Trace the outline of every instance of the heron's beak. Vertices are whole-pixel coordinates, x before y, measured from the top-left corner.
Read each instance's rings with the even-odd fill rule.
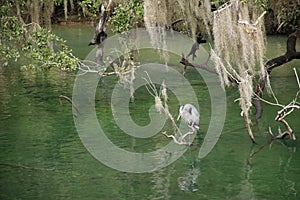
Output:
[[[177,121],[180,119],[181,115],[179,114],[178,113]]]

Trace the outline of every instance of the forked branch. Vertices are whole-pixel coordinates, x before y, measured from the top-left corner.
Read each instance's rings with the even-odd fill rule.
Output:
[[[298,86],[298,90],[296,94],[294,99],[288,104],[287,105],[283,105],[276,103],[269,103],[268,101],[262,100],[265,102],[271,105],[273,105],[281,107],[281,110],[278,111],[276,116],[275,119],[276,121],[281,122],[284,126],[286,130],[283,133],[279,128],[278,133],[279,134],[275,136],[272,131],[270,127],[269,128],[269,132],[272,136],[272,138],[277,139],[282,139],[288,135],[289,135],[292,140],[296,140],[296,136],[295,136],[294,132],[287,121],[284,119],[288,116],[296,109],[300,109],[300,106],[298,102],[297,104],[297,100],[299,96],[300,90],[300,83],[298,75],[296,70],[294,67],[294,71],[296,79]]]

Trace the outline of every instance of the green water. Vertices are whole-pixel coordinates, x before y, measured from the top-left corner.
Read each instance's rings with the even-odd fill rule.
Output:
[[[267,131],[270,125],[276,131],[278,125],[273,119],[277,111],[275,107],[264,105],[264,114],[258,125],[253,128],[256,139],[260,145],[252,145],[244,127],[243,120],[240,116],[240,109],[234,101],[238,97],[236,88],[227,89],[227,109],[225,125],[221,137],[213,150],[204,158],[200,160],[197,158],[200,146],[209,124],[210,108],[205,97],[208,93],[202,79],[195,73],[194,69],[189,68],[186,75],[195,89],[200,106],[201,122],[201,130],[194,143],[180,158],[170,165],[155,172],[138,174],[121,172],[106,166],[97,160],[86,150],[79,137],[74,124],[71,104],[58,98],[59,95],[72,96],[75,74],[52,71],[46,73],[20,72],[14,65],[7,68],[0,66],[0,199],[157,199],[300,199],[300,144],[299,139],[295,141],[286,140],[267,143],[270,137]],[[150,151],[166,144],[168,140],[159,134],[149,139],[134,139],[129,136],[122,134],[112,118],[110,103],[110,97],[113,86],[116,82],[115,77],[109,77],[99,82],[97,93],[95,98],[97,116],[108,137],[118,146],[129,151],[144,152]],[[287,103],[293,98],[297,90],[292,68],[296,66],[299,72],[300,61],[293,61],[273,71],[271,79],[274,91],[280,102]],[[93,27],[79,25],[55,27],[55,31],[65,38],[74,50],[74,54],[83,59],[93,48],[86,45],[93,34]],[[142,126],[149,124],[148,108],[153,104],[153,99],[143,88],[136,90],[135,102],[130,104],[132,119],[138,124]],[[285,50],[285,36],[276,37],[268,37],[267,50],[267,58],[271,58],[282,54]],[[298,139],[300,136],[300,111],[296,111],[287,118]],[[177,115],[178,103],[174,95],[170,94],[169,106],[172,114]],[[267,96],[267,100],[273,100]],[[165,129],[171,128],[166,125]]]

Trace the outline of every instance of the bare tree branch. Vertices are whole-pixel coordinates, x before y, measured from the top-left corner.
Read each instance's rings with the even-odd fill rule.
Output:
[[[296,46],[297,38],[299,37],[300,33],[300,28],[298,28],[295,32],[289,35],[287,41],[287,50],[285,54],[277,57],[270,60],[265,64],[268,74],[270,74],[273,69],[284,64],[293,60],[294,59],[300,59],[300,52],[296,52]],[[267,77],[262,77],[258,82],[256,88],[256,92],[255,92],[257,96],[262,97],[264,88],[265,88]],[[253,98],[253,104],[255,107],[256,111],[255,115],[258,120],[262,115],[263,111],[263,110],[260,104],[259,98]]]
[[[289,115],[296,109],[300,109],[300,105],[297,105],[297,100],[299,95],[300,89],[300,83],[298,75],[296,70],[294,67],[294,71],[296,79],[298,86],[298,90],[296,94],[294,99],[288,104],[286,105],[282,105],[277,102],[278,103],[271,103],[267,101],[262,99],[263,98],[258,97],[258,99],[263,101],[271,105],[279,106],[282,108],[277,113],[275,120],[282,123],[285,127],[286,129],[287,130],[282,133],[280,129],[278,132],[279,132],[277,136],[274,136],[270,127],[269,128],[269,132],[272,136],[272,138],[277,139],[282,139],[286,136],[289,135],[292,140],[296,140],[296,138],[294,132],[288,123],[285,119],[288,115]]]
[[[208,64],[207,64],[210,58],[210,55],[208,58],[206,62],[202,64],[193,64],[188,61],[185,57],[183,53],[182,56],[180,63],[184,65],[184,73],[185,75],[187,66],[191,66],[192,67],[197,68],[213,73],[217,74],[216,69],[214,68],[209,67]]]

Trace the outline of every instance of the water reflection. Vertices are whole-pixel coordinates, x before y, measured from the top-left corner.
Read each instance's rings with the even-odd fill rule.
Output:
[[[178,177],[177,182],[178,180],[178,185],[179,189],[185,191],[189,191],[193,192],[198,191],[198,187],[197,182],[198,182],[198,178],[201,174],[200,165],[200,160],[198,159],[196,159],[190,167],[190,169],[186,170],[183,175],[184,176]]]
[[[296,153],[296,148],[294,141],[289,141],[288,144],[284,141],[278,140],[273,140],[269,139],[266,143],[257,147],[257,146],[252,147],[250,153],[248,157],[246,173],[246,177],[244,181],[242,181],[242,185],[240,194],[238,195],[236,199],[258,199],[255,197],[261,197],[261,189],[257,187],[257,181],[254,181],[260,173],[259,172],[265,173],[267,175],[275,175],[271,178],[277,177],[278,185],[274,186],[274,180],[272,186],[274,187],[269,186],[270,191],[271,189],[275,193],[280,193],[280,196],[285,199],[297,199],[297,193],[296,184],[294,180],[290,176],[290,170],[295,170],[291,166],[292,161],[293,163],[293,158]],[[261,165],[257,166],[260,163],[257,163],[256,159],[261,159],[259,154],[264,154],[267,150],[270,154],[274,153],[273,159],[265,158],[269,163],[271,160],[271,168],[266,167],[261,169]],[[263,185],[269,184],[266,181]],[[269,193],[266,190],[265,193]],[[248,198],[241,198],[246,197]],[[262,187],[262,185],[259,186]]]
[[[243,120],[239,115],[240,111],[238,105],[233,101],[238,98],[236,89],[227,90],[228,101],[226,123],[220,139],[210,154],[200,161],[196,159],[199,149],[192,147],[178,160],[171,165],[153,173],[147,173],[135,174],[125,173],[106,167],[91,156],[84,147],[80,140],[75,128],[70,104],[59,100],[58,95],[72,96],[74,76],[53,72],[46,74],[31,73],[21,72],[12,66],[8,68],[0,68],[0,199],[126,199],[190,199],[299,199],[300,181],[300,156],[299,151],[300,141],[299,137],[293,142],[289,140],[277,141],[268,144],[252,157],[250,169],[247,163],[247,158],[259,149],[259,145],[253,146],[249,140],[246,130],[243,126]],[[104,83],[110,84],[109,79],[99,83],[99,91],[96,96],[96,104],[101,103],[101,107],[97,107],[97,114],[107,130],[111,130],[108,135],[119,147],[133,151],[145,152],[157,149],[169,141],[160,135],[147,140],[132,140],[118,130],[113,122],[109,98],[110,92],[103,87]],[[294,96],[296,89],[293,74],[288,65],[275,70],[271,80],[280,101],[287,102]],[[274,120],[275,109],[266,105],[263,117],[259,122],[260,129],[255,132],[259,144],[264,144],[269,138],[268,125],[275,129],[278,125]],[[285,51],[285,37],[280,37],[268,38],[269,51],[274,50],[273,54],[269,53],[268,58]],[[300,135],[299,111],[290,116],[291,124],[295,131],[296,136]],[[146,124],[147,120],[142,109],[136,109],[135,119],[141,118]],[[199,90],[197,94],[202,105],[206,96]],[[203,129],[207,129],[209,117],[203,116]],[[149,97],[142,93],[141,97],[143,106]],[[169,159],[167,154],[159,157],[162,163]],[[195,79],[192,69],[187,75]],[[298,62],[293,62],[289,65],[300,66]],[[173,102],[177,112],[178,102]],[[209,108],[204,107],[205,113],[209,112]],[[154,101],[150,99],[147,105]]]
[[[162,200],[167,200],[171,199],[170,190],[171,189],[170,185],[171,180],[172,170],[169,170],[163,169],[153,173],[152,178],[152,182],[153,186],[152,186],[151,190],[154,191],[149,197],[149,199],[153,199],[157,200],[161,199]]]
[[[245,180],[241,181],[240,186],[241,184],[240,192],[236,196],[231,199],[236,200],[252,200],[257,199],[254,192],[253,185],[250,181],[250,177],[252,172],[252,170],[248,170],[246,174],[246,176]]]

